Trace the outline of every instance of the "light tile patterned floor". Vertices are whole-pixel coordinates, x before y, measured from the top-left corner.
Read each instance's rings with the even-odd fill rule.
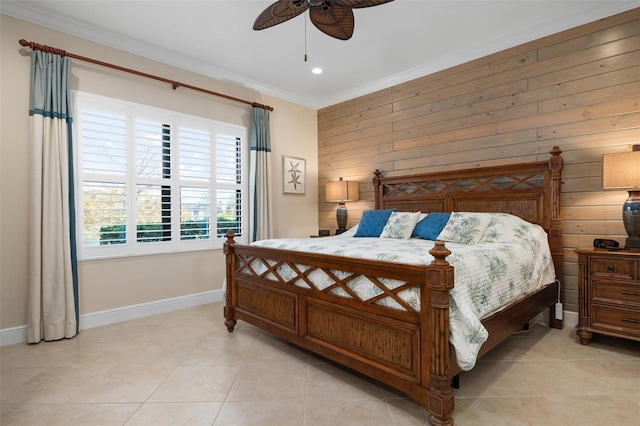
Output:
[[[221,302],[198,307],[83,331],[75,339],[31,345],[22,344],[0,348],[1,425],[278,425],[426,425],[426,412],[422,407],[398,392],[276,339],[241,321],[233,333],[228,333],[223,323]],[[560,332],[536,323],[529,332],[516,334],[491,352],[472,371],[461,374],[461,388],[456,394],[455,425],[637,425],[640,417],[640,343],[597,335],[588,346],[580,345],[571,326]]]

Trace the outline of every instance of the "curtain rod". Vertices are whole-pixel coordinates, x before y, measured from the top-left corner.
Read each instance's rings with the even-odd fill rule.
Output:
[[[273,111],[275,108],[266,105],[237,98],[191,85],[182,83],[154,75],[127,68],[109,63],[82,56],[70,53],[64,50],[20,39],[19,44],[24,47],[28,47],[34,50],[57,54],[61,56],[65,56],[87,62],[148,78],[166,83],[171,84],[175,91],[178,87],[183,87],[204,93],[247,104],[255,107]]]

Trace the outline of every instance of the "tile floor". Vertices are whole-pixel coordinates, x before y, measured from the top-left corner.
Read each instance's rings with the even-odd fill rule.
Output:
[[[21,344],[0,348],[1,425],[327,425],[426,425],[426,412],[422,407],[391,389],[278,340],[241,321],[233,333],[227,333],[223,323],[221,302],[83,331],[75,339],[31,345]],[[456,394],[455,425],[637,425],[640,417],[640,343],[597,335],[588,346],[579,345],[572,327],[559,332],[539,323],[528,332],[516,334],[490,353],[471,371],[461,374],[461,388]]]

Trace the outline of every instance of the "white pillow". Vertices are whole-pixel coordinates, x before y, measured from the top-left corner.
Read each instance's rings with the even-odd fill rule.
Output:
[[[535,231],[530,228],[538,225],[532,224],[514,215],[503,213],[495,213],[492,218],[479,243],[494,243],[498,242],[503,243],[516,241],[521,242],[527,239]]]
[[[438,236],[437,240],[462,243],[467,244],[476,244],[479,242],[492,219],[493,213],[452,212],[447,224]]]
[[[421,212],[393,212],[389,218],[379,238],[384,238],[407,239],[411,238],[412,233],[420,217]]]

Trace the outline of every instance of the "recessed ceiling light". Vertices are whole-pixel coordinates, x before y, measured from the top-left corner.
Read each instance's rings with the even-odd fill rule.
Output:
[[[316,67],[312,69],[312,73],[315,74],[322,74],[323,71],[322,68],[318,67]]]

